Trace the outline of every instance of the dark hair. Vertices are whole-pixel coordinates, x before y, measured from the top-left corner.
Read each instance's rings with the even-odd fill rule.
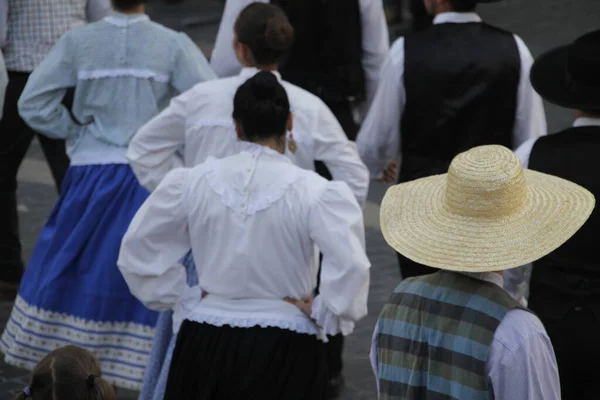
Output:
[[[598,110],[581,110],[581,112],[585,114],[587,116],[594,118],[600,118],[600,109],[596,109]]]
[[[95,357],[87,350],[74,346],[66,346],[53,351],[41,360],[32,372],[28,388],[30,394],[24,390],[16,396],[14,400],[24,400],[30,398],[37,400],[116,400],[116,395],[112,386],[102,378],[99,365]]]
[[[250,141],[259,141],[271,138],[280,138],[285,135],[290,111],[290,106],[287,94],[275,75],[269,72],[261,71],[241,85],[235,94],[233,116],[234,120],[238,122],[246,139]]]
[[[234,28],[235,33],[239,42],[245,45],[251,50],[254,60],[257,65],[268,65],[278,63],[283,59],[293,43],[294,37],[294,30],[283,10],[277,6],[271,4],[261,3],[252,3],[242,10],[237,19]]]
[[[148,0],[111,0],[112,5],[115,9],[119,10],[124,11],[130,10],[140,5],[148,2]]]
[[[458,12],[469,12],[474,11],[477,5],[477,0],[451,0],[451,6],[453,11]]]

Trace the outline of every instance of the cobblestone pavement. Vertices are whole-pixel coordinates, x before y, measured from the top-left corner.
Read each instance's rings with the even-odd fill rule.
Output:
[[[502,3],[481,6],[480,13],[488,21],[515,32],[523,38],[535,55],[553,46],[569,42],[578,35],[598,27],[600,19],[600,3],[596,0],[508,0]],[[368,356],[372,330],[378,311],[399,279],[396,260],[392,251],[386,246],[379,231],[371,223],[372,228],[367,229],[367,247],[372,266],[371,290],[369,303],[370,315],[358,324],[355,333],[348,338],[345,353],[345,369],[347,388],[341,400],[367,400],[376,398],[374,381],[368,360]],[[38,144],[34,143],[20,172],[19,205],[24,252],[24,258],[28,258],[37,237],[56,199],[56,193],[52,185],[50,176]],[[175,29],[186,31],[209,56],[217,29],[223,3],[212,0],[186,0],[180,5],[165,5],[157,0],[151,0],[148,7],[150,15],[156,20]],[[9,366],[0,361],[0,400],[10,400],[14,392],[23,388],[27,381],[27,372]],[[546,106],[550,130],[554,131],[571,122],[571,113],[558,107]],[[385,190],[383,185],[373,185],[370,196],[370,213],[376,216],[378,204]],[[0,303],[0,329],[4,326],[11,310],[11,303]],[[123,392],[118,394],[120,399],[135,399],[135,393]],[[396,26],[392,32],[402,32],[404,26]]]

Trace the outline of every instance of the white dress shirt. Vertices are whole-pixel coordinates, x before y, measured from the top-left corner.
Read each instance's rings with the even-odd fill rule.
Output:
[[[175,331],[183,319],[220,326],[227,324],[234,327],[271,326],[307,334],[319,334],[318,324],[326,334],[351,333],[355,322],[366,315],[370,264],[366,256],[362,210],[344,182],[329,182],[315,173],[297,167],[285,156],[264,146],[239,141],[236,155],[221,159],[212,159],[191,169],[181,168],[170,172],[136,214],[123,240],[118,265],[133,294],[149,308],[159,310],[175,308]],[[321,275],[320,293],[314,300],[312,314],[316,324],[293,305],[284,301],[285,297],[300,299],[311,295],[316,286],[319,261],[316,246],[320,248],[324,256]],[[177,261],[191,248],[195,260],[200,287],[189,288],[186,282],[186,270]],[[209,295],[201,300],[202,290]]]
[[[359,0],[361,12],[362,32],[363,38],[362,42],[363,55],[362,62],[365,73],[367,97],[366,104],[362,105],[359,113],[364,117],[375,95],[380,77],[381,67],[389,49],[389,35],[382,0]],[[269,3],[269,0],[227,0],[211,58],[211,65],[218,76],[224,77],[236,75],[242,67],[237,59],[233,48],[234,24],[240,12],[248,5],[255,2]]]
[[[244,68],[238,76],[206,82],[197,85],[187,92],[172,100],[170,106],[140,129],[131,142],[127,154],[130,164],[142,185],[152,191],[170,170],[177,167],[192,167],[205,161],[209,156],[221,158],[235,153],[237,138],[232,117],[234,95],[241,84],[256,74],[260,70],[253,68]],[[369,178],[367,169],[360,159],[355,144],[348,140],[343,130],[330,110],[319,98],[292,84],[280,81],[288,95],[293,115],[293,137],[297,144],[297,150],[294,154],[286,148],[286,155],[297,165],[304,169],[313,170],[315,160],[323,161],[332,173],[333,179],[347,182],[361,205],[365,202],[368,191]],[[280,74],[274,73],[281,81]]]
[[[509,310],[495,331],[486,363],[486,377],[495,400],[561,400],[560,383],[557,363],[552,344],[541,321],[532,313],[519,309]],[[503,276],[497,273],[465,273],[471,277],[503,286]],[[374,332],[370,356],[372,366],[378,384],[377,334],[377,327]]]
[[[528,305],[529,287],[532,270],[532,263],[521,267],[508,270],[504,272],[505,281],[504,286],[505,290],[512,296],[524,305]],[[515,152],[519,158],[524,168],[528,168],[530,156],[537,138],[532,138],[521,145]],[[576,119],[573,124],[573,127],[596,126],[600,126],[600,118],[581,117]]]
[[[406,103],[406,94],[404,82],[404,65],[405,61],[404,44],[404,38],[400,38],[393,45],[382,67],[381,83],[372,105],[357,138],[357,144],[362,158],[369,169],[373,177],[379,177],[381,173],[387,166],[389,161],[396,159],[401,146],[400,122]],[[514,35],[520,56],[521,62],[520,80],[518,85],[517,106],[515,123],[513,131],[513,140],[515,147],[529,139],[546,135],[547,129],[545,114],[542,99],[532,88],[529,77],[529,72],[533,63],[533,57],[524,43],[518,36]],[[475,13],[466,13],[448,12],[437,15],[434,20],[433,24],[450,23],[466,23],[481,22],[481,18]]]

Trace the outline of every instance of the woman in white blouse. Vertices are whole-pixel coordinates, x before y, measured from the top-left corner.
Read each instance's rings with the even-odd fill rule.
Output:
[[[235,47],[239,60],[245,67],[238,76],[202,83],[172,101],[169,107],[141,128],[130,143],[127,155],[133,169],[143,186],[152,191],[171,169],[183,166],[192,167],[205,161],[209,156],[221,158],[238,152],[234,123],[231,118],[234,93],[243,82],[261,70],[269,71],[281,80],[277,70],[279,63],[293,43],[294,31],[288,19],[280,8],[269,4],[254,3],[244,8],[238,17],[235,26]],[[310,93],[285,81],[280,81],[288,95],[294,115],[293,134],[289,133],[285,153],[296,165],[313,171],[316,160],[323,161],[336,179],[347,183],[360,203],[364,202],[368,192],[369,174],[359,156],[354,143],[349,141],[338,121],[322,100]],[[151,358],[144,379],[143,391],[140,400],[162,400],[168,372],[168,365],[173,346],[171,312],[167,311],[159,317]],[[193,269],[193,263],[188,263],[189,268]],[[339,338],[332,341],[334,345]]]
[[[287,93],[272,73],[260,72],[241,86],[235,95],[233,116],[238,139],[238,154],[222,159],[212,159],[191,169],[177,169],[168,174],[136,214],[124,238],[118,263],[132,293],[150,308],[160,310],[177,307],[176,330],[182,319],[164,399],[218,399],[259,398],[265,400],[324,399],[327,375],[321,339],[326,334],[350,334],[356,321],[366,316],[370,264],[365,253],[364,230],[361,208],[347,185],[341,182],[330,182],[310,171],[297,167],[285,156],[286,130],[293,126]],[[186,270],[177,261],[190,246],[196,261],[199,287],[189,288],[186,283]],[[320,293],[313,301],[311,297],[317,283],[318,257],[316,246],[324,253]]]
[[[187,36],[151,22],[144,12],[143,0],[111,0],[116,11],[102,20],[67,32],[30,77],[19,101],[19,113],[34,130],[51,138],[66,139],[71,163],[64,180],[60,197],[40,235],[26,269],[12,313],[0,342],[0,348],[9,364],[32,369],[49,352],[66,344],[75,344],[97,353],[105,378],[120,387],[139,391],[150,351],[157,315],[132,296],[116,265],[121,240],[134,214],[149,194],[138,182],[125,157],[129,140],[141,126],[168,105],[170,99],[201,81],[215,77],[201,51]],[[74,100],[71,111],[61,104],[68,88],[74,88]]]

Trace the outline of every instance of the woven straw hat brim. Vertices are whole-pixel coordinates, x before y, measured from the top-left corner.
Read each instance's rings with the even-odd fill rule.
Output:
[[[420,264],[441,269],[468,272],[484,272],[499,271],[521,266],[539,259],[556,249],[576,233],[589,217],[595,207],[595,198],[589,191],[573,183],[560,178],[529,170],[524,170],[528,186],[528,197],[520,211],[508,217],[497,218],[467,217],[455,214],[445,209],[444,197],[447,174],[429,177],[391,187],[387,192],[382,203],[380,214],[382,232],[388,244],[404,256]]]

